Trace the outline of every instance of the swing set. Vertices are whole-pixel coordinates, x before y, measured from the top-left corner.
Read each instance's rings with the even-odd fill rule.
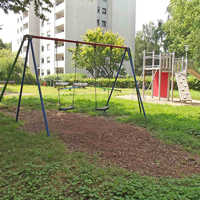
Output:
[[[128,54],[128,56],[133,76],[135,84],[138,102],[140,113],[142,112],[146,120],[146,115],[141,96],[136,78],[134,66],[132,58],[131,51],[129,47],[118,46],[114,45],[106,44],[95,43],[79,41],[69,40],[54,38],[40,36],[30,35],[24,35],[24,36],[18,51],[12,66],[9,71],[8,76],[0,96],[0,102],[2,101],[4,94],[14,69],[20,53],[25,42],[27,39],[27,46],[25,58],[23,71],[20,90],[19,97],[16,114],[16,122],[18,121],[19,117],[21,102],[23,88],[26,71],[29,52],[30,49],[31,51],[34,66],[34,70],[36,78],[37,85],[39,93],[44,122],[47,134],[47,136],[50,136],[50,134],[48,126],[48,122],[46,113],[42,94],[37,67],[33,44],[33,39],[46,40],[50,40],[55,42],[61,42],[72,43],[76,44],[76,54],[80,44],[83,45],[88,45],[93,47],[94,49],[94,59],[96,56],[96,47],[98,46],[106,48],[110,48],[111,56],[112,54],[112,49],[115,48],[124,49],[124,52],[113,83],[106,103],[104,107],[98,107],[97,103],[96,90],[96,79],[95,82],[95,109],[98,111],[107,111],[109,108],[109,103],[116,85],[116,83],[123,65],[123,64],[126,54]],[[75,89],[78,88],[80,83],[76,83],[76,70],[77,64],[75,62],[75,75],[74,84],[70,88],[74,90],[73,93],[73,98],[72,103],[73,104],[68,107],[63,107],[61,106],[60,97],[59,98],[59,110],[65,111],[68,110],[74,109],[74,104]],[[112,56],[110,59],[110,65],[112,61]],[[95,58],[94,60],[94,67],[95,65]],[[60,92],[61,88],[57,91]],[[64,90],[65,88],[64,86],[62,89]]]

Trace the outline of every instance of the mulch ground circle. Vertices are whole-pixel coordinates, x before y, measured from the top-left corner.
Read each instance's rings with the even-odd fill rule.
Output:
[[[194,174],[200,174],[200,157],[187,152],[182,149],[177,145],[172,145],[166,144],[158,139],[151,136],[151,134],[144,129],[130,124],[120,123],[105,117],[96,117],[83,114],[69,113],[54,111],[47,111],[50,131],[57,134],[66,144],[69,149],[73,151],[85,152],[91,155],[98,153],[103,163],[110,163],[144,175],[159,177],[174,177],[176,178],[186,176],[190,176]],[[42,112],[38,111],[27,112],[23,111],[20,114],[20,119],[25,121],[24,129],[31,132],[40,132],[45,129],[43,122]]]

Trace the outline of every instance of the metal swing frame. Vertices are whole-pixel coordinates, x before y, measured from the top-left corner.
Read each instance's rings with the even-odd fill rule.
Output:
[[[16,114],[16,122],[18,121],[19,117],[21,102],[22,95],[24,82],[26,72],[28,57],[29,50],[31,49],[32,57],[34,66],[34,70],[36,78],[36,82],[38,87],[39,96],[40,96],[41,107],[43,115],[45,127],[46,128],[47,136],[50,136],[50,134],[48,126],[48,122],[44,104],[39,78],[35,56],[33,44],[33,39],[38,39],[49,40],[65,42],[70,43],[80,44],[93,46],[97,46],[108,47],[124,49],[124,53],[122,57],[121,62],[116,75],[114,83],[113,83],[111,91],[107,101],[106,106],[108,106],[118,78],[120,72],[126,55],[127,53],[129,59],[132,72],[133,75],[136,88],[138,103],[140,113],[142,112],[146,120],[146,114],[142,100],[136,78],[134,66],[132,58],[131,51],[129,47],[119,46],[107,44],[94,43],[88,42],[69,40],[54,38],[40,36],[30,35],[24,35],[24,36],[18,51],[12,66],[9,71],[7,79],[0,96],[0,103],[2,100],[9,81],[14,69],[23,46],[25,41],[27,40],[27,46],[25,59],[24,64],[23,72],[19,97],[17,109]]]

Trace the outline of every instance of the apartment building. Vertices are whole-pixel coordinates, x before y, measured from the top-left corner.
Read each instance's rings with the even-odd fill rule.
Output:
[[[32,6],[29,10],[29,12],[24,12],[23,14],[17,15],[17,38],[14,38],[12,42],[12,51],[18,51],[24,35],[28,34],[39,35],[40,33],[40,26],[37,25],[40,23],[40,20],[35,16],[33,7]],[[25,57],[27,46],[27,42],[25,42],[20,55],[23,59]],[[28,65],[31,66],[32,72],[33,70],[33,62],[31,52],[29,52],[29,54]],[[39,41],[35,41],[33,45],[34,47],[34,49],[39,49],[40,43]],[[38,62],[39,60],[39,55],[40,55],[39,51],[35,51],[35,55],[37,59]]]
[[[18,35],[17,44],[15,44],[13,49],[16,50],[16,46],[19,46],[22,38],[24,34],[31,34],[66,39],[77,40],[81,40],[83,36],[88,29],[93,29],[99,26],[107,30],[109,30],[120,35],[125,38],[126,45],[134,49],[135,24],[136,4],[136,0],[60,0],[55,0],[54,7],[47,17],[49,21],[42,22],[33,15],[33,11],[31,8],[28,13],[24,13],[18,17]],[[43,76],[55,73],[70,73],[74,71],[72,64],[71,56],[68,50],[74,44],[66,43],[56,43],[52,41],[38,40],[33,40],[35,50],[38,70],[41,76]],[[23,49],[23,57],[26,48],[25,46]],[[29,65],[33,67],[30,59]]]

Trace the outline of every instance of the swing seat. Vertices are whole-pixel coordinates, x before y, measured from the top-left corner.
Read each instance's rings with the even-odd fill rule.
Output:
[[[59,107],[59,111],[65,111],[72,110],[76,107],[72,106],[68,106],[70,107],[60,108]]]
[[[108,110],[109,108],[109,106],[104,106],[106,107],[96,108],[96,111],[104,111],[104,112]]]

